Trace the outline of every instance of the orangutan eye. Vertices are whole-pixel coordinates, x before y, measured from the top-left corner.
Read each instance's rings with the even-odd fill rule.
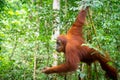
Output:
[[[61,41],[59,40],[58,39],[57,44],[60,45]]]

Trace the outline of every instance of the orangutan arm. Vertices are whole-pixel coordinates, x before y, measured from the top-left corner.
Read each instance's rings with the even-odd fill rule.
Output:
[[[79,58],[77,54],[75,49],[73,47],[72,49],[70,45],[67,45],[65,56],[66,62],[63,64],[57,65],[59,66],[55,66],[48,68],[47,68],[43,70],[42,71],[42,72],[47,74],[54,73],[59,73],[66,72],[75,71],[77,69],[78,65],[79,61],[80,63]]]

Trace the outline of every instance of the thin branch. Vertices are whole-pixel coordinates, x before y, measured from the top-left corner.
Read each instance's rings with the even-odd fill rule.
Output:
[[[91,25],[94,32],[95,36],[97,36],[96,31],[93,20],[92,19],[92,13],[91,15],[90,10],[88,10],[88,13]],[[97,38],[96,40],[98,44],[100,50],[101,49],[100,44]]]
[[[11,61],[13,56],[14,56],[14,53],[17,46],[17,41],[15,42],[15,44],[11,54],[9,58]],[[17,39],[16,39],[17,40]]]

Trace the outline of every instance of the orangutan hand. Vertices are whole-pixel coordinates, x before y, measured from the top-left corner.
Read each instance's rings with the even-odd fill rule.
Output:
[[[48,74],[48,69],[49,71],[50,67],[46,67],[42,69],[41,72],[47,74]]]

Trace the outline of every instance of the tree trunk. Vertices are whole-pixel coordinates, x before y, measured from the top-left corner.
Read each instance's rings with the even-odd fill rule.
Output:
[[[54,26],[52,38],[51,38],[53,42],[55,39],[57,39],[58,35],[59,37],[60,31],[60,27],[59,26],[60,20],[59,13],[58,15],[60,8],[60,0],[53,0],[53,5],[54,15],[54,19],[53,23],[54,21],[53,26]],[[57,59],[58,57],[56,53],[53,53],[54,60],[53,65],[53,66],[57,65]]]

